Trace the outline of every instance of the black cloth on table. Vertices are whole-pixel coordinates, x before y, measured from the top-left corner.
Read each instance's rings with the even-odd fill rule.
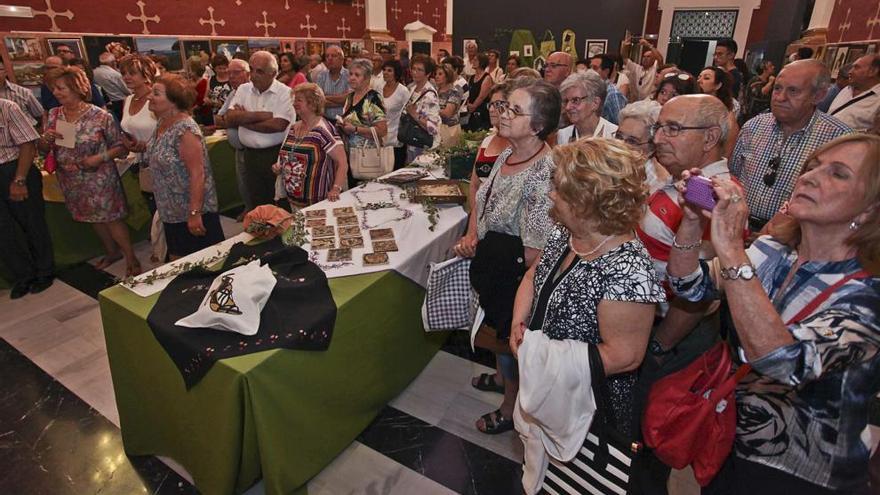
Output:
[[[485,323],[496,330],[497,339],[505,339],[509,337],[512,320],[513,305],[517,290],[526,270],[524,249],[521,238],[507,234],[490,231],[477,244],[475,256],[472,260],[469,271],[471,285],[479,296],[479,302],[485,313]]]
[[[240,243],[234,245],[220,271],[213,271],[197,268],[176,277],[162,293],[146,320],[155,336],[179,370],[187,389],[195,385],[210,369],[217,360],[278,348],[314,351],[323,351],[329,347],[337,311],[325,274],[318,266],[308,260],[308,253],[298,247],[287,247],[277,239],[251,246]],[[195,312],[216,277],[240,262],[257,258],[271,267],[277,281],[272,293],[261,313],[259,330],[254,336],[248,336],[221,330],[180,327],[174,322]]]

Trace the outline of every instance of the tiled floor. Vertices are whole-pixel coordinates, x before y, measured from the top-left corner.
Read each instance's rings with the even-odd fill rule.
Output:
[[[113,283],[113,276],[123,275],[124,263],[118,262],[102,273],[85,264],[65,269],[50,290],[10,302],[6,291],[0,291],[0,402],[0,493],[55,494],[78,493],[195,493],[187,473],[172,461],[153,458],[129,458],[123,453],[99,309],[95,298],[98,291]],[[520,493],[521,443],[513,432],[492,436],[481,435],[473,426],[474,419],[498,406],[501,395],[477,391],[469,385],[470,377],[489,370],[487,355],[471,353],[463,336],[455,336],[401,395],[391,402],[350,447],[308,484],[310,494],[445,494],[449,493],[490,494]],[[675,473],[669,485],[674,495],[691,495],[699,492],[688,473]],[[149,268],[149,246],[143,242],[136,248],[144,268]],[[227,236],[237,234],[242,226],[224,217],[223,223]],[[249,495],[263,493],[261,483],[248,490]]]

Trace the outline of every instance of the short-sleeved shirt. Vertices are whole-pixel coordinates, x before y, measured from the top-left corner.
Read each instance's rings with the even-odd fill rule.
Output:
[[[451,103],[457,110],[461,105],[464,100],[461,90],[457,87],[451,84],[448,90],[438,92],[439,107],[441,112]],[[452,117],[446,118],[441,116],[441,123],[448,126],[454,126],[460,123],[458,112],[456,110]]]
[[[529,329],[542,331],[549,339],[560,340],[570,339],[599,345],[602,341],[599,329],[598,306],[602,300],[654,304],[666,301],[664,293],[657,279],[652,262],[645,248],[638,239],[630,240],[594,259],[588,261],[576,256],[572,265],[565,267],[560,266],[570,251],[569,244],[570,232],[559,223],[553,227],[535,272],[533,301]],[[637,375],[636,371],[609,376],[607,380],[611,394],[611,403],[616,425],[624,434],[628,434],[632,420],[632,391]],[[554,276],[559,272],[565,273],[554,281]]]
[[[203,202],[201,208],[202,212],[217,212],[218,208],[217,194],[205,144],[200,128],[192,118],[188,117],[173,124],[159,136],[157,128],[147,146],[146,151],[153,177],[155,198],[158,212],[162,221],[166,223],[181,223],[187,221],[191,207],[190,200],[190,174],[180,154],[180,144],[184,133],[190,132],[200,139],[204,171],[204,185]]]
[[[354,102],[354,93],[350,94],[347,98],[344,107],[344,111],[342,115],[344,121],[357,127],[373,127],[378,123],[386,120],[386,115],[381,95],[374,90],[370,89],[360,101]],[[348,135],[349,148],[374,147],[378,147],[371,133],[369,137],[355,133]]]
[[[390,96],[382,98],[386,114],[387,130],[385,141],[386,146],[400,146],[401,144],[397,138],[400,120],[404,107],[410,96],[409,90],[402,84],[398,83]]]
[[[310,205],[324,200],[333,186],[336,168],[330,154],[336,147],[343,144],[335,127],[322,117],[317,125],[300,138],[295,136],[295,126],[292,126],[280,150],[279,157],[282,179],[288,198],[297,203]]]
[[[6,99],[16,103],[29,118],[31,125],[35,125],[41,122],[44,110],[43,107],[32,91],[22,86],[13,83],[7,79],[5,87],[0,87],[0,99]]]
[[[549,197],[554,166],[550,152],[544,155],[528,168],[514,175],[502,175],[500,172],[506,160],[513,152],[512,148],[507,148],[498,157],[488,179],[483,183],[476,195],[478,218],[478,238],[483,239],[488,231],[493,231],[520,237],[525,247],[536,249],[543,249],[553,224],[548,214],[551,204]]]
[[[243,147],[238,136],[238,127],[228,127],[226,130],[227,138],[230,145],[235,149],[240,151]],[[232,88],[224,103],[218,112],[218,115],[224,115],[227,113],[234,98],[235,93],[237,92],[237,88]]]
[[[9,162],[18,158],[20,145],[37,140],[39,136],[30,122],[28,117],[20,107],[10,100],[0,99],[0,165]]]
[[[348,93],[350,90],[348,79],[349,74],[347,69],[342,68],[337,79],[332,78],[329,70],[323,70],[317,73],[313,78],[314,82],[320,87],[326,96],[336,96]],[[324,115],[330,122],[335,122],[336,116],[343,114],[343,107],[332,107],[326,106]]]
[[[880,83],[867,91],[861,93],[857,96],[853,97],[853,87],[850,85],[842,89],[833,100],[828,109],[828,114],[834,116],[853,129],[859,131],[866,131],[873,126],[875,114],[880,107]]]
[[[93,70],[95,83],[103,89],[107,94],[111,101],[118,101],[123,100],[132,93],[125,84],[122,76],[120,72],[106,65],[101,65]]]
[[[290,87],[274,79],[269,88],[262,93],[257,90],[251,82],[243,84],[236,90],[230,106],[240,105],[247,111],[255,112],[260,111],[272,112],[274,118],[280,118],[292,123],[296,120],[296,114],[292,105],[291,92]],[[264,149],[280,145],[287,135],[287,130],[275,133],[261,133],[242,126],[238,128],[238,138],[243,146],[254,149]]]

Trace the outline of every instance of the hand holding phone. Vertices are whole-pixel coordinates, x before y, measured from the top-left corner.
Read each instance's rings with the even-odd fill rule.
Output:
[[[717,200],[711,179],[699,175],[695,175],[688,178],[686,184],[686,189],[684,197],[685,201],[708,211],[712,211],[716,204]]]

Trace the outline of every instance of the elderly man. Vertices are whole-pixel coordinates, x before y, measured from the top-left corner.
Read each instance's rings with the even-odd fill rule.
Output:
[[[321,72],[326,70],[326,66],[323,62],[323,57],[319,54],[312,54],[309,56],[308,79],[312,82],[314,82],[317,75]]]
[[[571,74],[573,59],[569,53],[557,51],[552,53],[548,57],[544,69],[544,80],[559,88],[564,80]]]
[[[628,58],[631,42],[631,38],[624,41],[622,53],[624,58],[624,70],[630,80],[630,84],[635,86],[638,95],[638,99],[641,100],[652,97],[655,91],[655,80],[659,66],[663,64],[663,56],[648,40],[643,38],[638,41],[643,50],[640,63],[636,63]]]
[[[28,119],[31,125],[34,126],[41,122],[44,111],[42,106],[32,91],[24,87],[11,82],[8,77],[7,71],[4,65],[0,62],[0,99],[4,99],[9,100],[18,105]]]
[[[606,54],[600,54],[590,58],[590,68],[599,74],[599,75],[606,83],[608,88],[601,117],[616,125],[619,123],[618,116],[620,111],[628,102],[626,96],[623,95],[610,78],[614,70],[615,63],[613,58]]]
[[[116,66],[116,60],[113,54],[108,52],[104,52],[99,55],[100,66],[94,69],[94,82],[106,92],[110,100],[108,107],[120,122],[122,118],[122,112],[125,99],[131,92],[125,84],[121,75]]]
[[[246,61],[234,59],[228,65],[229,82],[231,91],[215,118],[215,125],[221,128],[227,128],[227,135],[229,143],[235,150],[235,166],[237,183],[240,195],[244,201],[245,212],[253,209],[255,205],[251,203],[251,198],[246,194],[247,188],[245,179],[247,170],[244,159],[244,148],[239,138],[237,127],[228,127],[225,118],[233,98],[238,88],[250,80],[250,66]]]
[[[321,88],[324,93],[326,101],[324,116],[331,122],[335,123],[336,117],[342,114],[344,104],[347,96],[350,91],[348,79],[349,75],[348,70],[343,67],[344,53],[340,47],[334,45],[329,47],[325,51],[325,62],[327,70],[317,74],[314,82]]]
[[[733,80],[732,90],[733,98],[737,100],[743,81],[743,75],[734,63],[738,49],[737,43],[733,40],[729,39],[722,39],[717,42],[715,51],[713,57],[714,65],[720,67],[726,71],[732,76]]]
[[[744,123],[731,156],[731,171],[744,185],[750,212],[749,225],[752,231],[758,232],[789,198],[805,160],[812,152],[824,144],[840,136],[852,132],[849,127],[836,118],[817,110],[817,105],[824,97],[830,83],[830,73],[822,63],[814,59],[794,61],[782,69],[775,80],[771,98],[771,112],[759,115]]]
[[[837,118],[855,130],[864,131],[872,127],[875,115],[880,107],[880,55],[876,54],[862,56],[854,62],[850,74],[850,84],[841,90],[829,107],[828,113]]]
[[[12,101],[0,99],[0,233],[0,249],[4,254],[0,258],[14,277],[10,298],[15,299],[30,293],[42,292],[51,285],[54,277],[54,262],[51,241],[45,218],[42,191],[42,179],[40,173],[32,164],[36,153],[36,141],[39,137],[27,115]],[[15,233],[19,229],[25,234],[24,243]]]
[[[837,77],[834,82],[830,87],[825,97],[817,107],[820,110],[827,113],[834,100],[840,92],[850,84],[850,73],[853,67],[852,62],[839,68]]]
[[[290,88],[276,79],[278,68],[277,60],[269,51],[257,51],[250,57],[251,81],[238,87],[223,120],[227,127],[238,127],[238,137],[243,148],[246,173],[244,178],[246,203],[255,206],[274,203],[276,177],[272,169],[290,124],[294,122],[296,117],[292,104]]]
[[[382,56],[377,53],[370,56],[373,68],[373,72],[371,76],[371,80],[370,87],[381,95],[383,94],[383,89],[385,84],[382,67],[384,62]]]

